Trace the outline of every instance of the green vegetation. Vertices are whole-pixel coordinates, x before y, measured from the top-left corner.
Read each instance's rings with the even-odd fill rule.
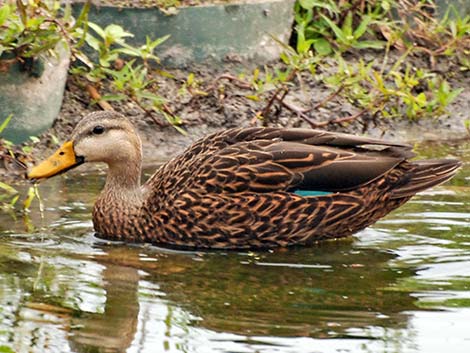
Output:
[[[345,51],[352,48],[359,49],[381,49],[385,47],[385,42],[377,39],[370,27],[381,24],[386,25],[385,16],[387,12],[387,8],[390,9],[390,1],[365,1],[362,5],[357,2],[339,2],[331,0],[298,0],[295,5],[295,14],[297,41],[297,51],[302,52],[312,47],[317,54],[322,55],[329,55],[334,51]],[[364,39],[369,35],[373,39]]]
[[[109,25],[105,29],[87,20],[90,3],[86,3],[77,19],[72,18],[70,4],[62,6],[59,0],[34,0],[25,4],[20,0],[7,2],[0,7],[0,57],[9,59],[2,64],[8,64],[9,60],[18,61],[38,77],[41,72],[40,55],[55,55],[55,50],[60,43],[66,45],[70,51],[74,64],[70,71],[84,87],[92,88],[93,92],[97,92],[103,82],[111,82],[111,93],[102,97],[98,94],[92,96],[93,102],[102,100],[131,99],[160,125],[165,125],[155,117],[154,113],[160,114],[170,124],[182,132],[185,132],[177,126],[181,124],[181,119],[173,113],[164,100],[157,92],[156,87],[153,83],[149,66],[150,62],[160,62],[154,52],[157,47],[169,37],[154,39],[147,38],[147,42],[139,48],[126,44],[126,38],[134,36],[117,25]],[[137,58],[144,64],[139,64],[134,60],[126,62],[127,58]],[[86,43],[89,50],[84,50]]]
[[[15,188],[8,184],[0,181],[0,209],[11,209],[16,203],[19,197],[18,192]],[[5,128],[7,127],[13,115],[9,115],[0,125],[0,136]],[[7,149],[7,151],[1,153],[6,153],[10,156],[13,155],[11,151]],[[2,156],[2,161],[6,159]]]
[[[76,53],[78,63],[69,71],[84,85],[96,92],[95,86],[110,82],[107,88],[112,91],[108,94],[101,96],[97,95],[93,98],[99,102],[113,101],[130,99],[147,114],[152,117],[159,126],[164,125],[155,117],[155,113],[160,114],[181,133],[186,133],[179,126],[182,122],[180,118],[173,113],[168,106],[166,101],[158,92],[158,87],[151,75],[150,62],[159,63],[159,59],[154,53],[155,49],[168,38],[168,36],[154,40],[148,37],[145,44],[137,48],[127,44],[125,39],[134,35],[124,30],[121,26],[112,24],[104,28],[88,21],[88,25],[92,30],[85,33],[85,41],[93,51],[92,57],[97,59],[92,61],[82,50]],[[110,105],[104,104],[104,109],[110,109]],[[136,58],[126,62],[123,58]],[[139,59],[143,64],[138,64],[135,59]]]
[[[0,125],[0,159],[5,166],[9,163],[13,164],[24,171],[26,169],[26,165],[21,160],[18,156],[19,153],[14,152],[12,143],[1,138],[3,130],[7,127],[13,116],[9,115]],[[14,208],[20,197],[19,192],[12,186],[5,182],[0,181],[0,209],[3,211],[10,211]],[[42,203],[36,183],[35,185],[29,187],[26,198],[23,202],[23,211],[29,212],[32,202],[36,197],[38,200],[41,214],[43,210]]]
[[[338,56],[338,71],[332,75],[325,78],[324,82],[334,88],[341,86],[344,87],[342,94],[351,102],[362,108],[366,108],[372,115],[381,112],[383,117],[400,117],[405,115],[409,118],[416,118],[422,116],[434,116],[446,113],[445,108],[460,94],[463,89],[451,90],[447,81],[438,75],[419,68],[414,68],[409,64],[403,64],[399,62],[386,73],[373,68],[373,62],[366,64],[361,60],[355,65],[349,64]]]
[[[410,119],[425,117],[434,117],[447,114],[446,108],[464,89],[452,87],[448,80],[452,78],[452,74],[435,70],[437,61],[442,58],[466,71],[470,70],[468,57],[470,53],[470,16],[463,18],[451,8],[442,19],[437,19],[433,1],[368,0],[338,3],[332,0],[297,0],[295,7],[295,50],[287,47],[281,58],[293,75],[287,75],[290,80],[300,79],[299,73],[308,69],[319,83],[328,86],[333,93],[326,99],[341,97],[360,109],[359,114],[350,117],[321,123],[312,121],[303,113],[312,109],[301,110],[283,102],[289,88],[282,72],[273,78],[270,72],[266,72],[264,82],[260,82],[259,73],[254,73],[253,78],[258,82],[252,87],[257,93],[249,99],[261,100],[264,92],[258,89],[272,83],[277,87],[272,94],[266,97],[266,107],[260,117],[268,119],[271,105],[276,101],[302,118],[313,127],[324,126],[330,123],[346,123],[366,114],[385,118],[406,116]],[[429,68],[412,65],[420,56],[429,59]],[[358,60],[354,58],[372,52],[372,58]],[[323,75],[315,75],[320,70]]]
[[[47,2],[41,3],[34,1],[28,5],[24,5],[22,1],[8,2],[0,6],[0,25],[3,29],[0,32],[0,56],[7,54],[12,54],[19,59],[33,58],[39,54],[47,52],[54,49],[59,42],[63,41],[64,37],[61,29],[70,26],[70,15],[62,16],[58,13],[59,8]]]
[[[371,0],[347,2],[341,2],[338,6],[336,1],[328,0],[298,0],[296,4],[296,14],[297,50],[301,46],[311,47],[319,55],[331,54],[332,52],[343,53],[352,49],[384,49],[389,50],[391,46],[402,51],[410,50],[414,52],[423,52],[434,59],[440,56],[452,56],[458,54],[468,54],[470,49],[470,16],[463,17],[451,6],[441,20],[437,18],[436,9],[433,1],[425,0],[414,1],[400,0]]]
[[[20,0],[15,1],[8,1],[0,6],[0,57],[2,61],[2,68],[6,70],[5,66],[16,61],[23,65],[24,70],[28,71],[34,76],[40,76],[42,72],[42,66],[41,56],[53,56],[60,45],[70,48],[80,47],[83,42],[82,37],[84,33],[82,29],[85,25],[86,10],[76,21],[71,15],[71,10],[70,6],[61,7],[60,1],[53,0],[49,1],[36,0],[25,3]]]
[[[339,2],[331,0],[298,0],[295,5],[295,39],[291,47],[279,42],[284,48],[280,58],[284,65],[268,66],[256,69],[250,74],[245,73],[235,76],[228,74],[221,75],[216,80],[227,79],[239,88],[250,91],[245,94],[245,98],[264,104],[255,116],[266,124],[282,109],[288,109],[312,127],[323,127],[330,124],[346,124],[361,117],[386,118],[407,118],[411,120],[448,115],[447,108],[463,90],[451,83],[456,71],[470,71],[468,58],[470,53],[470,16],[462,17],[451,8],[440,20],[437,16],[433,1],[424,0],[417,1],[395,0],[371,0],[347,2]],[[331,90],[326,99],[313,106],[302,108],[289,103],[285,99],[290,92],[302,85],[305,78]],[[347,102],[359,109],[357,113],[348,117],[336,118],[326,121],[315,121],[309,114],[333,99]],[[457,67],[457,70],[443,70],[436,67],[440,62]],[[188,89],[191,95],[209,94],[199,82],[198,92]],[[220,83],[217,88],[223,93],[226,88]],[[189,88],[187,83],[183,83],[182,90]],[[210,91],[215,87],[213,83],[208,86]],[[191,82],[197,82],[192,76]]]

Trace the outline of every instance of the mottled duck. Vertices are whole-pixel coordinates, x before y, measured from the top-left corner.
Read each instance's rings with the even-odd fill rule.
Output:
[[[423,160],[410,160],[414,155],[409,145],[370,138],[310,129],[248,127],[231,129],[212,134],[196,142],[184,152],[163,165],[141,186],[142,142],[128,118],[114,112],[94,112],[85,117],[78,123],[71,136],[53,155],[29,171],[28,177],[37,180],[51,177],[87,162],[105,162],[108,167],[106,183],[93,208],[94,229],[99,237],[130,242],[146,242],[171,247],[228,249],[269,248],[311,244],[324,239],[345,237],[365,228],[409,200],[416,193],[444,182],[455,174],[460,165],[460,161],[449,159]]]

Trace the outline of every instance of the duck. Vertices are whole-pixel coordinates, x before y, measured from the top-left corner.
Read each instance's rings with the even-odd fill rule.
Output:
[[[170,248],[201,249],[267,249],[300,245],[308,246],[323,240],[347,237],[371,225],[407,201],[417,193],[447,181],[456,173],[461,164],[460,160],[450,159],[411,160],[415,155],[410,145],[362,136],[312,129],[271,127],[236,127],[211,134],[195,142],[179,155],[160,166],[141,186],[142,160],[142,144],[135,127],[125,115],[112,111],[92,112],[81,119],[74,129],[69,140],[47,159],[28,170],[27,177],[35,182],[63,173],[84,163],[100,162],[107,164],[107,174],[104,186],[93,207],[92,216],[95,234],[101,238],[132,243],[149,243]]]

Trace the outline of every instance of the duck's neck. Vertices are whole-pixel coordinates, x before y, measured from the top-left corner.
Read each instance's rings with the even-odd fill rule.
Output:
[[[134,192],[140,190],[141,167],[141,163],[140,159],[138,160],[131,160],[124,162],[119,162],[113,163],[108,165],[108,170],[107,177],[105,185],[103,192],[113,193],[116,192],[120,193],[125,192]]]
[[[140,236],[135,230],[143,200],[143,196],[140,185],[141,169],[140,159],[122,163],[108,164],[108,172],[105,186],[102,191],[94,207],[93,214],[93,218],[95,230],[103,236],[108,238],[120,240],[125,239],[132,241],[136,237]]]

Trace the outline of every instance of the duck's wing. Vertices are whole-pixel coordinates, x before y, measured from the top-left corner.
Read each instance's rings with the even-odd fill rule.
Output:
[[[263,192],[303,190],[308,191],[324,191],[331,192],[352,190],[379,178],[406,159],[412,156],[411,146],[369,138],[317,130],[268,128],[247,128],[227,130],[221,133],[211,135],[193,145],[184,153],[166,165],[148,181],[156,188],[177,194],[179,190],[200,190],[217,193],[234,193],[246,191]]]
[[[197,155],[221,150],[224,148],[244,142],[253,142],[261,140],[273,140],[293,142],[309,145],[322,145],[343,148],[352,148],[365,147],[369,149],[372,146],[382,146],[383,151],[386,147],[389,153],[393,151],[401,156],[405,155],[409,157],[414,155],[411,151],[411,146],[407,144],[393,142],[341,133],[331,132],[322,130],[293,128],[289,129],[281,128],[274,128],[253,127],[249,128],[238,128],[226,130],[212,134],[196,142],[185,151],[181,157],[188,158],[192,158]]]

